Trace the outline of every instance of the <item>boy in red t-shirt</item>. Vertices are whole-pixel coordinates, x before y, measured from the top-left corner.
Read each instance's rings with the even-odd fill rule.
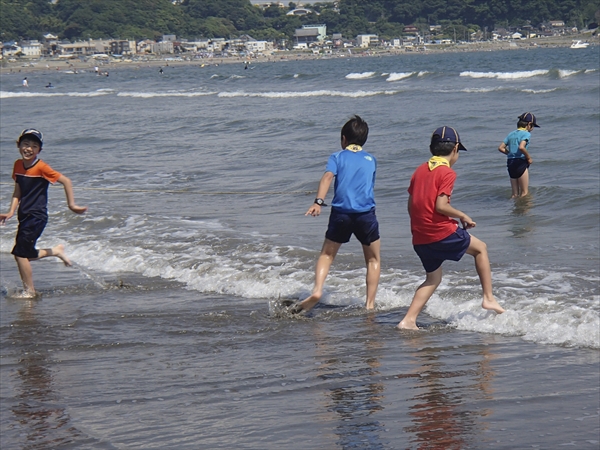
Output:
[[[30,261],[52,256],[60,258],[66,266],[70,266],[71,262],[64,253],[64,246],[60,244],[50,248],[39,250],[35,248],[37,240],[41,235],[47,223],[48,215],[47,211],[48,189],[49,183],[57,182],[63,185],[69,209],[75,213],[81,214],[87,211],[87,207],[76,206],[70,179],[60,173],[55,171],[47,164],[37,157],[42,150],[43,140],[42,133],[34,129],[27,129],[22,132],[17,141],[17,146],[21,155],[21,159],[15,161],[13,172],[15,186],[8,214],[0,214],[0,226],[13,216],[18,206],[18,217],[19,223],[15,245],[12,251],[17,264],[24,288],[23,298],[33,298],[37,296],[33,282],[33,276]]]
[[[416,322],[417,317],[442,280],[442,262],[447,260],[459,261],[465,253],[473,256],[483,291],[482,307],[500,314],[504,311],[492,294],[491,270],[485,243],[468,233],[467,229],[475,227],[476,223],[468,216],[450,205],[450,199],[457,174],[451,168],[459,158],[459,150],[467,150],[460,141],[458,133],[452,127],[440,127],[434,131],[431,140],[430,151],[433,155],[431,159],[416,169],[411,179],[409,189],[408,210],[410,215],[414,249],[421,260],[426,272],[426,280],[417,289],[407,313],[397,327],[401,329],[418,329]],[[454,218],[459,219],[463,228],[460,228]]]

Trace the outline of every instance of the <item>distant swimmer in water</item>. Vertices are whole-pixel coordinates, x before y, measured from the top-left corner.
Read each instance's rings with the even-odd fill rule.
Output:
[[[22,82],[22,86],[24,87],[28,87],[28,82],[27,77],[25,77]]]
[[[54,88],[54,87],[50,81],[45,87],[48,88]]]
[[[162,75],[163,74],[163,70],[161,66],[159,69],[159,73]]]

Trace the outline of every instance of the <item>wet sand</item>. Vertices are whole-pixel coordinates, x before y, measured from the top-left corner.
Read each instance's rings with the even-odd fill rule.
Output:
[[[1,299],[1,393],[2,441],[5,448],[22,448],[35,441],[39,448],[60,444],[84,448],[207,448],[315,449],[330,448],[403,449],[563,448],[597,449],[599,444],[599,351],[591,349],[568,348],[524,342],[519,336],[490,335],[450,329],[423,314],[424,332],[401,332],[394,328],[404,309],[367,313],[362,311],[318,306],[309,317],[300,319],[278,314],[269,301],[200,294],[173,283],[124,274],[117,279],[89,275],[51,260],[35,263],[34,274],[43,298],[37,301]],[[12,289],[20,283],[9,255],[2,255],[2,286]]]

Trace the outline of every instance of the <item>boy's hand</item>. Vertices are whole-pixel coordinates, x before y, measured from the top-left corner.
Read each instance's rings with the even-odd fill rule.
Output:
[[[75,205],[69,205],[69,209],[73,212],[77,214],[81,214],[85,213],[88,209],[88,207],[82,207]]]
[[[9,213],[7,214],[0,214],[0,225],[4,225],[6,221],[13,217],[14,213]]]
[[[321,206],[315,203],[316,204],[313,204],[305,214],[305,216],[312,215],[310,216],[316,217],[320,215],[321,211]]]
[[[528,164],[532,164],[533,160],[531,157],[528,157],[527,160]]]
[[[460,219],[463,229],[468,229],[473,228],[476,226],[476,222],[473,221],[469,216],[465,215],[464,217],[460,218]]]

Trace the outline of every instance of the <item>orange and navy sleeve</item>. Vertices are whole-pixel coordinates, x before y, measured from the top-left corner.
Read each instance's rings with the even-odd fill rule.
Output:
[[[42,177],[49,181],[49,182],[53,184],[56,183],[61,176],[62,174],[56,171],[49,166],[49,165],[42,161],[41,160],[39,166],[41,166],[39,169]]]
[[[25,169],[22,160],[17,160],[14,165],[12,178],[16,181],[18,175],[35,178],[44,178],[49,182],[53,184],[60,178],[62,174],[58,172],[53,169],[45,162],[40,160],[32,167]]]

